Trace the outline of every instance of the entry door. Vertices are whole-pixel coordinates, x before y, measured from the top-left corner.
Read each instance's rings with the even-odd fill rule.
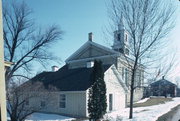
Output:
[[[112,111],[113,109],[113,95],[111,94],[109,94],[109,111]]]

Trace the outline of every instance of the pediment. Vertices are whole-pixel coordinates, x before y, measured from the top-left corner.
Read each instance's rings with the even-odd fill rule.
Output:
[[[89,58],[99,57],[104,56],[118,54],[117,52],[111,49],[106,47],[93,42],[89,42],[89,41],[87,42],[74,53],[66,60],[66,62],[75,60],[79,60]]]

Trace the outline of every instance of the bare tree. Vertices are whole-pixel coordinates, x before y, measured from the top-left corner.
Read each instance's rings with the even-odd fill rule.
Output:
[[[176,55],[176,51],[175,50],[173,55],[172,52],[171,53],[172,55],[167,55],[162,57],[161,60],[158,61],[158,63],[156,63],[155,67],[149,67],[149,71],[148,69],[145,70],[148,70],[144,73],[146,73],[146,78],[145,76],[146,82],[145,80],[144,85],[143,98],[145,98],[151,96],[152,96],[151,89],[151,84],[160,79],[161,77],[161,79],[165,77],[166,79],[166,77],[171,78],[170,81],[172,81],[172,74],[174,74],[175,66],[176,68],[179,63],[178,64],[176,57],[175,59]]]
[[[36,112],[44,110],[50,105],[53,100],[52,99],[52,92],[57,90],[55,87],[51,86],[45,87],[43,83],[38,81],[36,82],[29,81],[24,83],[19,86],[19,83],[15,83],[11,84],[11,88],[7,91],[7,98],[8,104],[7,111],[10,117],[11,121],[23,121],[30,115]],[[43,103],[39,105],[40,100],[43,100]]]
[[[113,24],[117,29],[117,25],[121,24],[122,16],[124,20],[124,25],[130,36],[129,43],[130,55],[132,60],[133,60],[131,69],[130,96],[130,108],[129,119],[133,118],[133,101],[135,85],[135,77],[138,67],[141,61],[142,63],[148,65],[148,62],[155,56],[153,55],[158,55],[159,49],[165,46],[166,42],[164,38],[169,32],[173,27],[174,23],[173,25],[172,17],[174,13],[175,9],[175,7],[173,7],[171,3],[164,2],[163,0],[111,0],[110,15],[112,22],[113,20]]]
[[[7,5],[5,1],[3,8],[3,23],[5,50],[5,60],[9,61],[14,63],[10,70],[6,72],[6,80],[8,80],[12,77],[17,76],[25,77],[25,79],[31,70],[31,64],[35,62],[35,61],[39,62],[43,64],[49,60],[54,60],[55,58],[51,52],[50,54],[49,47],[53,45],[52,44],[56,42],[56,40],[60,40],[62,35],[62,32],[59,27],[54,25],[50,26],[46,29],[42,29],[36,26],[35,25],[34,19],[31,17],[32,11],[24,2],[20,3],[14,1],[14,2],[7,1]]]
[[[59,27],[54,25],[49,27],[46,29],[42,29],[36,26],[33,18],[31,18],[32,10],[28,8],[28,6],[24,3],[13,2],[6,5],[6,1],[4,1],[3,12],[3,18],[4,26],[3,26],[5,49],[5,60],[9,61],[14,63],[11,68],[6,71],[6,81],[8,82],[7,95],[8,106],[7,110],[9,114],[12,121],[23,121],[27,116],[31,114],[35,111],[38,111],[42,109],[41,107],[27,107],[28,100],[34,99],[38,97],[37,93],[27,94],[31,91],[24,92],[26,88],[33,87],[29,85],[24,88],[19,87],[19,83],[17,82],[19,79],[18,77],[24,78],[28,78],[29,73],[31,72],[31,68],[32,64],[36,61],[42,63],[40,64],[45,64],[47,61],[56,59],[54,55],[49,51],[49,47],[58,40],[61,40],[62,32]],[[41,83],[40,86],[37,86],[38,90],[41,89],[40,92],[44,89]]]
[[[179,63],[177,62],[176,55],[176,51],[173,52],[172,51],[170,55],[169,56],[166,52],[166,56],[161,57],[160,61],[159,59],[157,64],[156,62],[153,68],[151,67],[147,68],[147,72],[146,73],[148,74],[145,74],[149,77],[146,78],[147,80],[146,84],[148,85],[158,80],[158,79],[163,77],[164,76],[166,77],[172,74],[175,68]]]

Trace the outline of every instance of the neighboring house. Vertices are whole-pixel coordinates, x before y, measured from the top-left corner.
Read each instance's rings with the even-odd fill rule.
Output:
[[[44,82],[44,86],[48,88],[50,86],[57,88],[58,91],[51,93],[55,93],[52,97],[53,103],[50,108],[47,108],[43,111],[47,112],[51,112],[63,114],[68,115],[84,117],[88,116],[87,107],[88,94],[88,90],[91,86],[91,73],[94,60],[101,60],[103,64],[104,70],[105,81],[107,89],[107,102],[108,106],[107,111],[123,109],[129,103],[130,93],[131,70],[129,69],[133,66],[133,62],[130,57],[129,50],[129,37],[127,32],[123,25],[119,25],[118,30],[114,32],[114,41],[112,49],[93,42],[93,37],[92,33],[89,33],[89,40],[76,51],[68,58],[65,60],[66,64],[56,72],[44,72],[36,76],[28,82],[39,81]],[[134,101],[137,101],[141,99],[143,95],[143,89],[142,89],[144,82],[144,66],[138,63],[138,67],[136,72],[135,85],[137,87],[134,92]],[[36,100],[34,104],[32,100],[32,105],[35,104],[40,105],[41,100]],[[55,70],[58,69],[54,66]],[[28,102],[31,104],[31,101]]]
[[[151,96],[150,86],[144,86],[143,93],[143,98],[147,98],[147,97]]]
[[[175,96],[180,97],[180,88],[177,88],[177,95]]]
[[[150,91],[149,89],[150,93],[150,96],[159,96],[172,97],[176,97],[177,91],[177,85],[176,85],[173,83],[165,79],[163,75],[162,79],[159,80],[151,84],[150,85]]]

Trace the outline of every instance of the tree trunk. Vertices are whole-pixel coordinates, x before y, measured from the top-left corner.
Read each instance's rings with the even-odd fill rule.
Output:
[[[130,95],[130,108],[129,119],[132,119],[133,117],[133,105],[134,91],[134,77],[133,75],[132,78],[131,86]],[[132,74],[134,75],[134,73]]]
[[[134,86],[135,76],[137,68],[136,69],[137,65],[138,59],[137,57],[135,60],[134,66],[132,70],[131,84],[130,90],[131,88],[130,93],[130,106],[129,119],[132,119],[133,117],[133,105],[134,91]]]

